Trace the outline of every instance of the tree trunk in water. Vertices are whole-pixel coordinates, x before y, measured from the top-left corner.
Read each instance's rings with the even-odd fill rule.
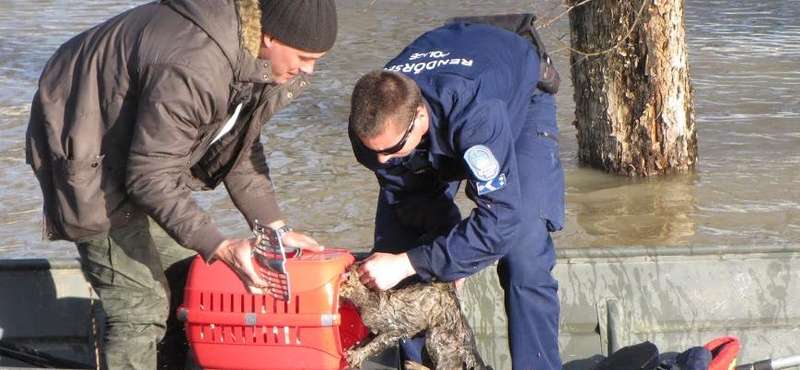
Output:
[[[630,176],[647,176],[672,172],[687,172],[692,170],[697,162],[697,142],[683,17],[685,0],[591,0],[570,10],[572,78],[576,108],[576,124],[579,149],[578,155],[580,163],[605,169],[608,173]],[[574,6],[583,0],[569,0]]]

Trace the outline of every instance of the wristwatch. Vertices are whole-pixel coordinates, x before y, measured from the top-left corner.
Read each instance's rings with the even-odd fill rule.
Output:
[[[277,229],[274,229],[275,235],[276,233],[277,238],[282,239],[283,235],[284,235],[291,232],[292,230],[291,228],[286,225],[283,226]]]

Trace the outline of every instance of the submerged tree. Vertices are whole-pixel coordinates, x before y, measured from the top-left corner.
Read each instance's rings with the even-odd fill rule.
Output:
[[[571,58],[579,157],[581,163],[605,169],[608,173],[630,176],[646,176],[675,172],[687,172],[692,170],[697,162],[696,132],[684,26],[684,0],[567,0],[573,7],[569,13],[572,49]]]

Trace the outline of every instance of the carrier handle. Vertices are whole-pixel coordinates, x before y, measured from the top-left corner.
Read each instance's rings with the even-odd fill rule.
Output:
[[[190,310],[181,306],[178,311],[178,319],[185,323],[197,324],[239,326],[298,327],[324,327],[337,326],[341,324],[341,315],[337,313],[289,314],[282,314],[278,313],[270,314],[213,312],[198,310]]]

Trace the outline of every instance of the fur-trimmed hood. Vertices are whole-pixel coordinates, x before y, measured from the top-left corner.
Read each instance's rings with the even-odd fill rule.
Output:
[[[161,3],[169,6],[182,15],[186,17],[203,29],[220,47],[232,65],[236,65],[239,58],[239,53],[242,48],[253,58],[257,58],[259,49],[261,34],[261,9],[258,0],[162,0]]]
[[[261,28],[261,9],[258,0],[239,0],[237,3],[239,11],[239,15],[242,33],[240,41],[245,49],[255,58],[257,59],[262,35]]]

